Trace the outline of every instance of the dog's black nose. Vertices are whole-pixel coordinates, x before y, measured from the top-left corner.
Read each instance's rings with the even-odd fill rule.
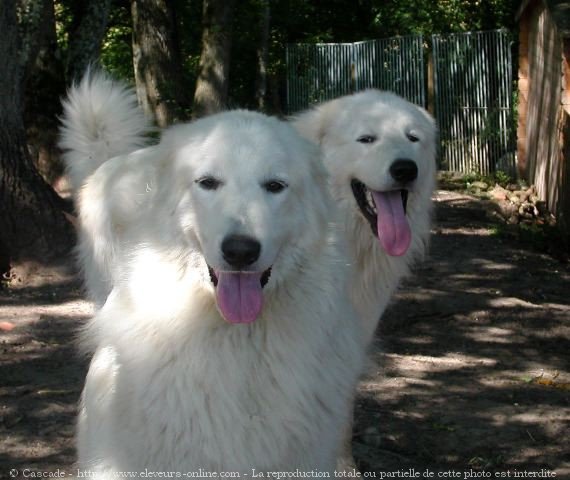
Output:
[[[413,161],[408,159],[396,159],[390,167],[390,173],[394,180],[403,184],[409,183],[413,181],[417,178],[418,172],[417,164]]]
[[[253,238],[242,235],[228,235],[223,241],[221,247],[223,257],[230,266],[237,268],[242,268],[250,265],[256,261],[259,257],[261,249],[261,244]]]

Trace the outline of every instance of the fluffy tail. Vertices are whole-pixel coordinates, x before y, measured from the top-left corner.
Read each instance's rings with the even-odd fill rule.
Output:
[[[59,144],[64,151],[64,159],[73,191],[77,192],[89,175],[108,159],[118,155],[129,153],[145,145],[145,135],[149,128],[148,122],[137,104],[135,93],[125,86],[112,80],[102,72],[88,72],[81,82],[70,89],[67,99],[63,103],[64,112],[62,120],[61,137]]]

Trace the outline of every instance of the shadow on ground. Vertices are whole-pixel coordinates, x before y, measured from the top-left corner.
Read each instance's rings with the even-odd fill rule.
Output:
[[[492,235],[493,231],[478,201],[456,194],[439,192],[431,255],[416,271],[414,276],[405,284],[384,316],[373,350],[370,371],[361,384],[355,412],[354,453],[362,472],[403,472],[407,469],[498,471],[556,471],[559,478],[570,477],[569,451],[570,425],[569,359],[570,345],[570,272],[567,266]],[[76,283],[64,283],[55,288],[23,289],[16,294],[0,293],[0,320],[18,325],[13,331],[0,332],[0,477],[10,478],[9,469],[74,473],[73,429],[76,407],[86,370],[86,362],[77,355],[72,341],[78,326],[90,313]]]
[[[354,449],[359,468],[364,471],[398,472],[410,468],[436,470],[475,471],[556,471],[559,478],[570,474],[570,425],[569,357],[570,351],[570,273],[568,268],[548,257],[521,248],[497,237],[478,201],[462,196],[440,191],[430,257],[405,284],[384,316],[372,354],[373,364],[361,387],[356,407]]]
[[[24,470],[54,472],[59,468],[69,472],[75,459],[73,440],[76,408],[86,370],[86,361],[78,356],[75,346],[75,337],[79,323],[89,315],[90,306],[81,299],[81,291],[76,281],[58,283],[55,287],[45,286],[0,292],[0,321],[15,325],[13,331],[0,331],[0,478],[10,478],[9,472],[14,468],[23,475]]]

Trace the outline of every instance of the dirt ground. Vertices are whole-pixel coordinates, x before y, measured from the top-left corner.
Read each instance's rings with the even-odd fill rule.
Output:
[[[370,367],[361,384],[355,411],[356,419],[353,448],[360,471],[383,478],[436,478],[439,471],[451,478],[527,478],[570,478],[570,268],[547,256],[525,249],[513,241],[496,237],[479,200],[460,194],[439,190],[431,254],[401,289],[386,313],[371,354]],[[90,312],[90,307],[83,299],[76,279],[63,277],[58,284],[0,293],[0,478],[18,478],[38,472],[60,472],[73,475],[74,450],[73,445],[74,418],[87,363],[75,354],[73,340],[77,328]]]

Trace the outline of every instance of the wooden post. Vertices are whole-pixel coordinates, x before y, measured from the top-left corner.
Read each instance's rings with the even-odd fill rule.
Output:
[[[517,141],[517,173],[522,178],[527,178],[527,124],[528,96],[530,87],[529,80],[529,60],[528,56],[529,44],[529,24],[530,16],[528,10],[523,13],[519,21],[519,37],[518,80],[518,108]]]

